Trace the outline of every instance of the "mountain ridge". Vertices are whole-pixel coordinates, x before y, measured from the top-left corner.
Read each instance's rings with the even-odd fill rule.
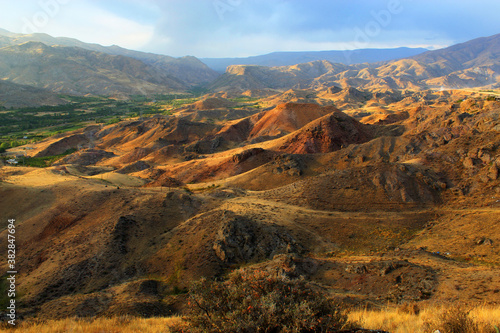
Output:
[[[80,95],[89,93],[98,95],[133,94],[146,94],[186,90],[186,86],[179,80],[158,71],[153,67],[135,59],[123,56],[107,54],[75,47],[49,46],[41,42],[30,41],[26,43],[4,47],[0,49],[0,74],[4,79],[16,83],[47,89],[60,93]]]
[[[86,43],[73,38],[63,37],[53,37],[44,33],[38,33],[25,35],[13,33],[4,30],[0,32],[0,47],[10,46],[32,41],[41,42],[49,46],[56,46],[77,47],[88,50],[114,55],[126,56],[143,62],[154,67],[159,70],[180,80],[188,86],[194,86],[209,82],[214,79],[219,75],[203,63],[197,57],[188,56],[177,58],[169,56],[126,49],[116,45],[108,46],[104,46],[94,43]]]
[[[286,66],[229,65],[224,74],[219,75],[196,57],[189,56],[178,58],[124,49],[116,45],[108,47],[96,44],[87,44],[71,38],[55,38],[46,34],[21,35],[2,31],[0,35],[0,73],[3,78],[15,83],[71,94],[94,94],[128,96],[132,94],[147,94],[178,92],[200,87],[207,88],[213,92],[235,90],[257,90],[274,89],[285,91],[291,89],[322,89],[332,87],[351,87],[376,91],[407,89],[420,90],[440,88],[470,88],[475,87],[494,88],[500,86],[500,35],[480,38],[439,50],[425,52],[414,56],[396,60],[348,65],[323,59]],[[300,56],[306,54],[331,54],[330,51],[307,53],[296,53]],[[380,55],[385,50],[370,50]],[[392,51],[410,50],[415,49],[399,48]],[[348,51],[354,54],[368,50]],[[282,54],[273,52],[274,56]]]
[[[203,58],[199,59],[218,72],[224,72],[228,66],[235,65],[254,65],[270,67],[285,66],[289,66],[319,60],[326,60],[330,62],[339,63],[349,65],[360,63],[370,63],[386,61],[413,56],[427,51],[427,49],[421,48],[416,48],[401,47],[389,49],[364,49],[346,50],[316,51],[278,52],[273,52],[268,54],[262,55],[239,58]]]
[[[215,90],[223,90],[232,87],[243,89],[261,89],[265,87],[273,89],[312,89],[320,87],[336,86],[344,88],[348,86],[352,86],[357,88],[381,90],[394,89],[424,89],[445,87],[450,88],[497,87],[500,83],[500,34],[484,38],[477,39],[441,50],[432,51],[413,57],[381,63],[348,65],[336,64],[324,60],[289,66],[268,67],[249,65],[237,65],[229,66],[224,74],[214,81],[210,87]]]

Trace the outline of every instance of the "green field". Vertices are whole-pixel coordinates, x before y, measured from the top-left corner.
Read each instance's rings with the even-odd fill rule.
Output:
[[[146,117],[157,114],[170,114],[171,110],[196,101],[196,94],[168,94],[164,95],[142,96],[133,96],[127,101],[118,101],[110,98],[104,97],[60,96],[69,103],[63,105],[55,106],[46,106],[0,110],[0,154],[8,149],[36,142],[57,134],[75,130],[93,124],[113,124],[125,119],[142,116]]]

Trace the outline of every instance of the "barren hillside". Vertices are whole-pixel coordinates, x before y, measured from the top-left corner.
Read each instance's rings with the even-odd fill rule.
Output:
[[[311,103],[286,103],[260,110],[237,108],[222,97],[209,97],[172,115],[125,121],[110,126],[94,126],[37,143],[30,155],[53,156],[72,147],[79,150],[44,169],[3,166],[0,170],[1,210],[18,221],[19,263],[24,276],[19,282],[25,315],[48,315],[56,317],[125,314],[164,314],[182,311],[183,298],[172,294],[202,276],[219,276],[239,266],[269,270],[284,269],[322,285],[331,294],[354,303],[442,302],[454,298],[464,302],[500,303],[498,289],[499,235],[500,103],[488,95],[470,91],[383,92],[332,88],[307,92],[310,101],[342,105],[345,113],[335,107]],[[263,97],[259,103],[287,100],[290,91],[281,96]]]

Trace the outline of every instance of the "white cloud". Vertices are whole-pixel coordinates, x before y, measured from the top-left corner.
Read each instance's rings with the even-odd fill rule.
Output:
[[[72,37],[87,42],[98,43],[104,45],[110,45],[115,44],[126,48],[139,49],[148,43],[154,34],[154,25],[142,24],[130,19],[124,18],[95,6],[80,6],[78,4],[67,8],[63,14],[47,29],[47,33],[52,34],[63,31]]]
[[[154,22],[148,23],[142,23],[130,18],[125,18],[100,7],[98,3],[68,0],[41,0],[37,1],[27,1],[24,5],[18,6],[7,3],[0,3],[3,7],[0,16],[2,28],[15,32],[28,33],[38,32],[49,34],[56,37],[72,37],[86,42],[107,45],[116,44],[126,48],[139,49],[149,43],[154,34]],[[5,15],[6,11],[10,14]]]
[[[73,37],[83,41],[108,45],[115,44],[128,48],[177,56],[192,55],[200,57],[229,57],[257,55],[277,51],[310,51],[363,48],[422,47],[438,48],[477,37],[497,33],[498,20],[489,18],[497,12],[493,10],[478,15],[467,5],[468,11],[463,11],[464,3],[457,1],[454,15],[448,13],[449,7],[439,6],[431,12],[420,2],[405,2],[405,10],[399,14],[394,14],[388,24],[382,24],[370,13],[385,10],[385,4],[368,0],[360,0],[355,2],[322,0],[307,3],[301,0],[108,0],[26,0],[20,1],[0,0],[0,27],[15,32],[21,32],[28,19],[39,31],[55,36]],[[60,3],[59,8],[48,13],[40,3]],[[364,32],[369,38],[356,37],[356,31]],[[482,23],[464,25],[470,18]],[[223,11],[214,4],[224,4]],[[467,13],[467,19],[460,18]],[[35,24],[37,18],[42,24]]]

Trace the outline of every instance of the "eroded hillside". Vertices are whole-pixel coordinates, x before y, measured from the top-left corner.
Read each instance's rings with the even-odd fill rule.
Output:
[[[388,91],[330,88],[314,90],[227,92],[246,102],[236,103],[218,93],[176,110],[172,115],[126,120],[114,125],[96,125],[38,142],[27,153],[32,156],[50,156],[77,149],[48,168],[0,167],[0,210],[17,219],[21,300],[24,314],[55,317],[130,314],[148,316],[182,311],[184,298],[179,292],[201,276],[222,276],[236,267],[265,270],[294,277],[303,276],[328,290],[331,295],[358,304],[459,301],[499,303],[500,230],[500,103],[493,94],[476,91]]]

